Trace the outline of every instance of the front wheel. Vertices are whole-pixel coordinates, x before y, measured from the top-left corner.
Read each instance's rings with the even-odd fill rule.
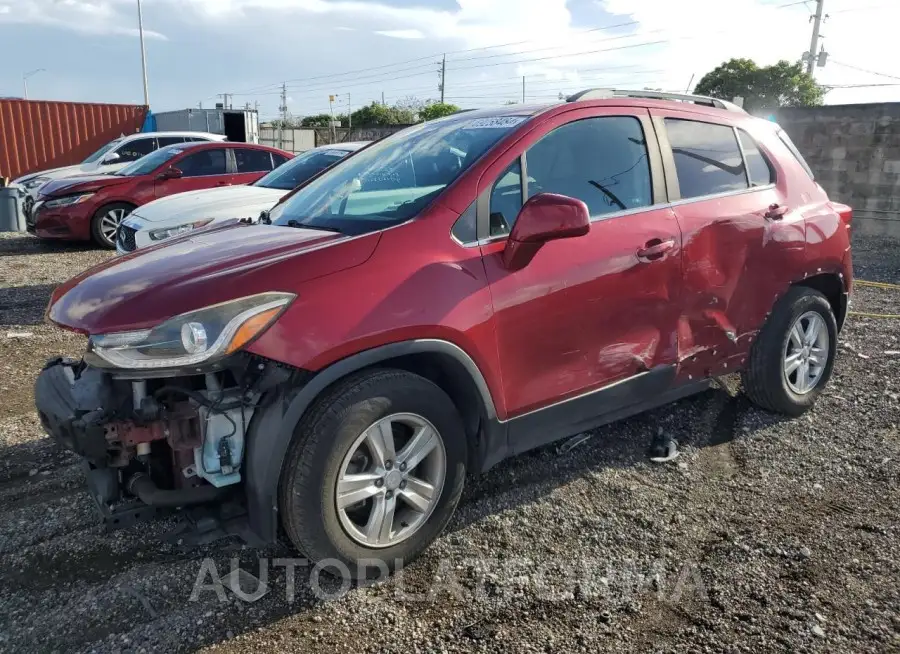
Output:
[[[115,250],[117,232],[120,224],[135,208],[127,203],[113,203],[102,207],[94,215],[91,222],[91,231],[93,240],[102,247]]]
[[[280,482],[280,509],[283,526],[294,545],[314,561],[339,561],[352,578],[365,578],[412,561],[441,533],[454,512],[465,482],[466,440],[461,418],[453,402],[438,386],[420,376],[403,371],[375,369],[340,382],[312,407],[297,429],[285,461]]]
[[[837,324],[830,303],[819,291],[806,287],[798,286],[792,288],[780,299],[752,347],[749,364],[743,375],[743,387],[752,401],[763,408],[792,416],[800,415],[812,407],[831,375],[837,346]]]

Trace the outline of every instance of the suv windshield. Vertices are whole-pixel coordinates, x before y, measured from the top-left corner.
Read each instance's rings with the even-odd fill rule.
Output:
[[[118,145],[122,142],[122,138],[111,141],[82,161],[82,164],[93,163],[99,160]]]
[[[255,182],[255,186],[280,190],[291,190],[322,170],[334,164],[350,152],[333,149],[331,150],[314,150],[301,154],[285,163]]]
[[[113,174],[119,176],[136,176],[148,174],[167,161],[182,153],[184,149],[178,146],[168,146],[157,150],[127,165]]]
[[[323,229],[356,235],[399,224],[415,216],[486,151],[528,117],[519,115],[483,117],[458,115],[408,128],[369,147],[311,182],[282,204],[276,206],[270,213],[273,224]]]

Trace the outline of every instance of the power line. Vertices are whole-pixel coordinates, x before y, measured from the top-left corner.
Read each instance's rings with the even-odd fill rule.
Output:
[[[374,78],[433,66],[436,62],[431,60],[443,57],[445,53],[436,53],[423,57],[375,66],[334,73],[285,80],[286,83],[304,82],[328,79],[333,84],[337,83],[347,86],[343,82],[368,80],[381,81]],[[262,95],[269,91],[274,95],[278,94],[277,86],[282,83],[276,82],[234,92],[229,95]],[[487,65],[500,65],[538,61],[611,51],[620,48],[613,48],[573,53],[556,57],[545,57],[526,60],[511,61]],[[446,54],[461,54],[529,43],[534,40],[513,42],[447,52]],[[639,20],[575,31],[573,34],[583,34],[620,28],[639,24]],[[543,51],[566,46],[550,46],[527,51],[458,59],[457,61],[477,60]],[[805,0],[800,0],[770,7],[774,9],[782,9],[805,3]],[[662,44],[670,41],[663,40],[654,42],[624,46],[621,49]],[[598,40],[598,42],[641,36],[637,34],[630,34]],[[356,75],[360,73],[369,73],[377,70],[382,72],[344,80],[338,79],[350,75]],[[420,61],[417,65],[396,70],[384,70]],[[467,66],[457,70],[465,70],[481,66]],[[654,30],[658,32],[666,30]],[[571,34],[566,38],[571,38]]]
[[[877,76],[900,80],[900,76],[883,73],[838,61],[832,59],[831,62],[832,63],[842,67],[847,68]]]

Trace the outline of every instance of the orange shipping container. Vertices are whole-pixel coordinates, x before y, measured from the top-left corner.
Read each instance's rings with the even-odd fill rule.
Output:
[[[120,136],[138,132],[143,125],[147,110],[145,106],[45,101],[30,101],[15,99],[0,99],[0,177],[16,178],[27,173],[79,163],[108,142]]]

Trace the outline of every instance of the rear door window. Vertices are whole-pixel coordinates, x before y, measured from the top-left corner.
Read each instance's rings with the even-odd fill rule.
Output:
[[[160,148],[171,145],[182,144],[185,142],[185,138],[178,136],[167,136],[165,137],[157,137],[158,148]]]
[[[234,151],[237,169],[238,173],[267,172],[273,169],[270,153],[264,150],[260,150],[247,148],[235,148]]]
[[[749,187],[747,174],[735,134],[734,129],[728,126],[689,120],[665,118],[665,122],[669,141],[672,149],[682,199],[693,198],[743,190]]]
[[[738,130],[740,141],[749,175],[750,186],[756,187],[769,185],[775,183],[775,175],[773,166],[765,154],[761,151],[753,138],[743,130]]]
[[[224,148],[217,149],[207,149],[188,155],[174,165],[182,171],[184,177],[193,177],[217,175],[222,175],[226,174],[226,153]]]

